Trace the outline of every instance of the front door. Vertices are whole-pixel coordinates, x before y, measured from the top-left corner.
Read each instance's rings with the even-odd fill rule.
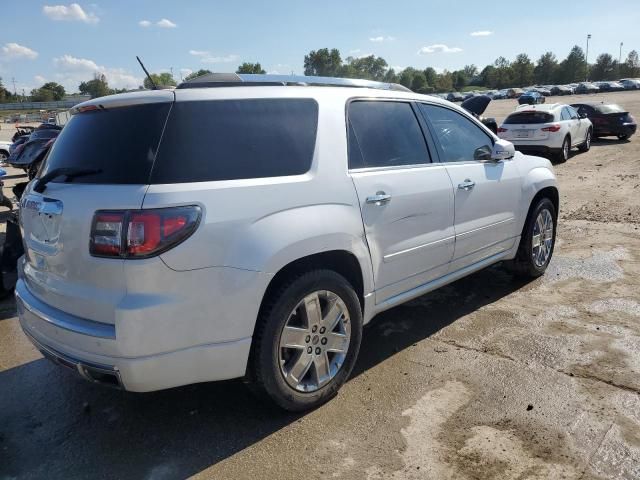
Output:
[[[458,270],[505,251],[513,247],[519,233],[516,218],[522,195],[521,178],[515,161],[510,160],[495,162],[490,159],[494,139],[472,119],[452,109],[440,105],[420,104],[420,108],[432,129],[437,146],[440,160],[446,167],[454,189],[455,201],[454,225],[456,240],[454,257],[450,271]]]
[[[430,139],[426,140],[412,104],[408,102],[366,100],[350,102],[348,110],[349,136],[349,160],[350,172],[359,198],[363,222],[373,264],[377,304],[445,274],[454,251],[453,206],[454,202],[452,185],[444,165],[431,162],[429,143],[434,148]]]

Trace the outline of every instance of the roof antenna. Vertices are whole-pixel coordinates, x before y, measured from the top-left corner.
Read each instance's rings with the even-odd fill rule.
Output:
[[[136,56],[136,58],[147,77],[152,86],[153,91],[154,90],[157,90],[158,88],[153,80],[151,76],[138,56]]]

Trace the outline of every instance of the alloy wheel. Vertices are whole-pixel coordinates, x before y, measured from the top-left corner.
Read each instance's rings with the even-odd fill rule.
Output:
[[[341,369],[347,354],[351,338],[351,326],[348,310],[343,300],[333,292],[322,290],[308,294],[298,303],[289,316],[281,332],[279,344],[279,361],[281,373],[289,386],[301,392],[313,392],[321,388],[331,381]]]
[[[553,217],[548,209],[542,209],[539,213],[534,224],[532,240],[532,260],[537,267],[543,267],[547,262],[551,254],[553,245],[554,231]]]

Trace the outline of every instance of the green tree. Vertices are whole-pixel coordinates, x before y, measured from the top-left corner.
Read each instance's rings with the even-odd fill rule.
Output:
[[[471,81],[472,79],[478,75],[478,68],[473,64],[469,65],[464,66],[462,71],[463,71],[466,78],[468,79],[467,82]]]
[[[411,89],[413,80],[413,76],[419,71],[412,67],[406,67],[399,75],[399,83],[407,88]]]
[[[533,81],[534,66],[527,54],[522,53],[517,55],[516,59],[511,65],[511,69],[513,81],[517,87],[529,86]]]
[[[617,61],[613,59],[612,54],[604,53],[598,56],[593,66],[591,67],[590,78],[596,81],[601,80],[613,80],[617,76],[618,70]]]
[[[411,90],[418,93],[427,93],[427,88],[428,86],[423,72],[417,71],[413,76],[411,86]]]
[[[444,72],[438,75],[435,86],[435,91],[440,92],[447,92],[453,90],[453,81],[451,72],[445,70]]]
[[[424,71],[423,74],[424,72],[425,79],[428,85],[432,87],[435,87],[437,80],[438,75],[435,69],[431,67],[427,67]]]
[[[488,80],[488,87],[501,89],[513,86],[513,76],[510,62],[506,58],[501,56],[493,63],[493,69],[490,70]]]
[[[571,50],[567,58],[562,61],[559,66],[556,78],[556,82],[561,83],[568,83],[584,81],[587,76],[587,70],[585,54],[581,47],[576,45]]]
[[[95,98],[108,95],[112,93],[108,85],[107,80],[104,74],[98,73],[96,72],[93,79],[86,82],[81,82],[79,86],[79,92],[85,94],[89,94],[91,98]]]
[[[635,49],[629,52],[626,60],[621,66],[621,76],[624,77],[636,78],[640,77],[640,61],[638,53]]]
[[[316,51],[312,51],[304,57],[304,71],[305,75],[320,76],[338,76],[342,66],[342,61],[340,53],[338,49],[332,49],[324,48]]]
[[[262,68],[260,63],[253,63],[245,62],[240,65],[236,71],[236,73],[241,74],[264,74],[267,72]]]
[[[550,51],[541,55],[541,56],[538,60],[533,72],[535,83],[545,85],[555,82],[556,73],[558,68],[558,62],[556,56]]]
[[[52,92],[53,101],[54,100],[58,101],[63,99],[66,93],[63,86],[55,82],[46,82],[39,90],[47,90]]]
[[[37,89],[31,89],[31,101],[36,102],[49,102],[54,100],[54,95],[53,91],[41,88]]]
[[[191,80],[198,77],[208,74],[209,74],[213,73],[210,70],[206,69],[199,69],[199,70],[188,75],[183,79],[186,81]]]
[[[469,83],[470,78],[466,75],[464,70],[459,70],[451,73],[453,87],[456,91],[460,91]]]
[[[176,86],[176,82],[171,73],[167,72],[163,72],[159,74],[154,73],[150,74],[150,76],[157,87],[161,87]],[[152,84],[148,77],[145,77],[143,84],[145,88],[149,89],[153,88]]]
[[[374,54],[369,56],[357,58],[351,57],[346,58],[346,64],[338,72],[339,76],[350,78],[360,78],[379,81],[383,80],[388,67],[387,62],[381,57],[376,57]]]
[[[478,84],[482,86],[487,86],[487,87],[491,86],[491,79],[495,74],[495,67],[492,65],[488,65],[479,73],[479,79]]]
[[[383,79],[384,82],[393,83],[398,83],[399,79],[399,76],[398,76],[393,68],[389,68],[386,72]]]

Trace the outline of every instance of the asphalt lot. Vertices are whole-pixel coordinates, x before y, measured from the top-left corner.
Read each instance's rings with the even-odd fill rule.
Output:
[[[22,335],[11,300],[0,303],[0,478],[133,478],[298,479],[333,478],[356,479],[640,479],[640,135],[628,141],[600,140],[586,154],[577,154],[556,169],[561,189],[561,214],[555,255],[545,277],[529,283],[518,281],[498,265],[378,316],[366,330],[356,371],[335,400],[306,415],[286,414],[253,398],[239,381],[197,385],[149,394],[134,394],[95,387],[44,360]],[[640,120],[640,91],[588,97],[619,102]],[[514,100],[493,101],[486,115],[501,119],[515,107]],[[582,96],[559,98],[577,101]]]

